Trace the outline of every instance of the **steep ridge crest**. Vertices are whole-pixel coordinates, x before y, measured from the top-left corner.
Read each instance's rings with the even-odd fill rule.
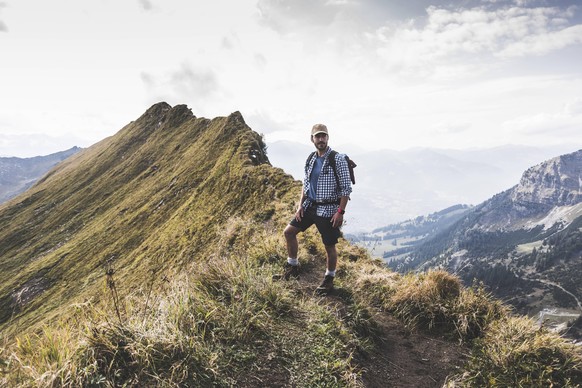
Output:
[[[0,329],[17,320],[20,328],[28,327],[56,314],[73,299],[90,298],[101,287],[104,274],[108,267],[114,268],[129,289],[154,268],[178,269],[183,265],[210,255],[213,240],[221,233],[230,216],[241,212],[274,214],[275,199],[295,187],[296,183],[289,175],[269,165],[262,138],[247,126],[239,112],[212,119],[196,118],[186,105],[171,106],[163,102],[154,105],[135,121],[128,124],[116,134],[80,152],[57,166],[27,192],[0,207],[0,264],[3,270],[0,276]]]

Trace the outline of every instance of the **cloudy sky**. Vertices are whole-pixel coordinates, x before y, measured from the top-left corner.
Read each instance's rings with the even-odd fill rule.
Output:
[[[413,147],[468,148],[515,144],[540,146],[565,144],[582,145],[582,0],[406,0],[210,0],[0,0],[0,156],[27,156],[49,154],[75,145],[87,146],[113,134],[156,102],[188,105],[196,116],[212,118],[240,110],[248,124],[270,142],[283,139],[308,143],[309,128],[321,121],[330,127],[332,144],[348,143],[370,149],[405,149]]]

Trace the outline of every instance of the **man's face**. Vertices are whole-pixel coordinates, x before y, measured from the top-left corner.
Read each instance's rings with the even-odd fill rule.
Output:
[[[321,151],[325,150],[327,149],[328,139],[328,135],[324,133],[320,133],[312,136],[312,141],[317,149]]]

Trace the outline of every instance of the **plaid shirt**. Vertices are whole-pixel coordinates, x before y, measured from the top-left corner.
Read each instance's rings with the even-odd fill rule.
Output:
[[[323,217],[332,217],[338,210],[340,197],[349,197],[352,191],[348,165],[343,154],[336,154],[336,168],[339,179],[340,187],[338,188],[334,173],[331,166],[329,165],[328,156],[332,150],[329,146],[324,156],[324,160],[317,184],[316,191],[316,202],[319,203],[317,207],[317,215]],[[303,204],[304,210],[314,203],[307,196],[310,186],[310,177],[315,161],[316,155],[315,154],[306,165],[303,186],[306,199]]]

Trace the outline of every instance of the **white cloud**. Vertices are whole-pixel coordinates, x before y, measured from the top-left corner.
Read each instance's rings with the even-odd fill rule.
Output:
[[[79,138],[73,135],[59,136],[51,136],[44,134],[36,133],[38,134],[22,134],[16,135],[0,134],[0,157],[5,156],[13,156],[25,158],[38,156],[42,156],[66,150],[75,146],[87,147],[93,144],[85,139]]]
[[[263,54],[259,53],[255,53],[254,56],[254,61],[258,68],[263,69],[264,69],[267,64],[267,60]]]
[[[549,7],[543,8],[527,8],[513,7],[490,10],[484,7],[468,9],[451,10],[432,6],[427,9],[428,19],[425,25],[419,28],[411,22],[400,26],[386,26],[377,30],[376,35],[379,56],[383,59],[390,69],[423,76],[435,75],[440,65],[456,67],[456,76],[473,75],[476,67],[491,66],[496,57],[503,58],[518,57],[543,54],[569,46],[582,43],[582,25],[568,26],[567,21],[574,16],[574,8],[562,9]]]
[[[259,0],[257,6],[260,12],[260,22],[269,27],[281,33],[287,34],[288,33],[292,34],[304,28],[311,28],[324,26],[328,26],[333,23],[335,19],[344,7],[351,5],[351,2],[345,1],[311,0],[296,0],[292,1],[286,0]]]
[[[249,126],[258,132],[265,134],[270,134],[276,132],[282,132],[291,131],[291,126],[283,124],[280,120],[272,118],[268,113],[261,110],[256,111],[247,113],[245,116],[246,121]]]
[[[0,18],[0,32],[8,32],[8,28],[6,24]],[[5,7],[6,7],[6,3],[4,2],[0,2],[0,10]]]
[[[435,133],[443,135],[456,135],[467,131],[471,128],[471,124],[466,122],[458,122],[452,121],[450,122],[441,122],[436,124],[432,126],[432,129]]]
[[[212,69],[208,68],[196,67],[188,63],[183,63],[179,69],[170,71],[160,74],[153,74],[146,72],[142,72],[141,77],[142,81],[146,87],[147,92],[153,97],[152,103],[161,100],[177,103],[182,101],[192,101],[200,108],[210,99],[220,92],[220,88],[216,73]]]
[[[578,98],[565,104],[564,109],[564,114],[572,117],[577,116],[582,116],[582,98]]]
[[[577,98],[564,104],[561,110],[553,112],[542,112],[532,115],[518,117],[503,123],[503,129],[513,131],[531,138],[532,143],[553,144],[559,142],[570,141],[581,145],[582,121],[582,98]]]
[[[218,89],[218,83],[216,75],[211,69],[195,69],[191,66],[187,64],[183,64],[181,68],[171,74],[168,81],[168,85],[179,93],[179,95],[197,98],[203,98],[208,97],[215,93]]]
[[[152,1],[146,0],[138,0],[139,5],[145,10],[147,11],[152,10],[153,6],[151,2]]]
[[[519,57],[529,55],[543,55],[555,50],[559,50],[568,46],[582,43],[582,25],[577,25],[562,29],[558,31],[548,31],[542,34],[529,35],[518,41],[509,44],[497,54],[501,57]]]
[[[2,71],[0,75],[0,119],[9,124],[0,126],[1,133],[74,133],[111,134],[158,101],[188,105],[196,116],[215,117],[239,110],[252,128],[274,139],[308,140],[304,133],[316,122],[325,122],[334,132],[333,142],[356,143],[368,148],[404,148],[416,146],[473,146],[476,142],[494,145],[518,138],[518,130],[499,134],[503,122],[559,110],[554,104],[557,100],[572,101],[579,93],[582,74],[575,64],[582,59],[580,25],[575,25],[578,10],[572,8],[516,6],[514,0],[482,1],[417,0],[413,2],[337,0],[217,0],[210,2],[199,0],[152,0],[83,2],[22,0],[11,4],[9,20],[0,7],[0,18],[9,24],[11,32],[1,35]]]

